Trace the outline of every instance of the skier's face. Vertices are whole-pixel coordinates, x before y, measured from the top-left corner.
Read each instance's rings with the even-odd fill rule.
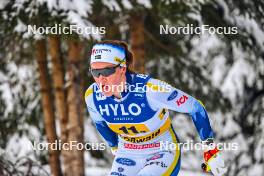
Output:
[[[91,71],[94,79],[98,85],[99,85],[105,96],[111,96],[115,93],[120,92],[120,89],[123,90],[122,87],[125,85],[126,77],[125,78],[126,67],[122,67],[115,65],[111,63],[101,62],[96,62],[91,64]]]

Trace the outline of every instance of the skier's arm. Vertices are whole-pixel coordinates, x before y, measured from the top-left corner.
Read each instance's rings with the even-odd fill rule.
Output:
[[[201,140],[205,140],[209,138],[213,138],[213,132],[211,128],[207,112],[206,111],[202,104],[197,100],[189,95],[177,89],[162,81],[155,79],[151,79],[148,81],[147,86],[149,91],[147,91],[147,95],[148,101],[150,105],[153,109],[158,109],[162,107],[175,111],[183,113],[187,113],[190,114],[197,130],[201,139]]]
[[[110,129],[106,123],[107,122],[101,121],[96,121],[98,122],[94,122],[97,129],[101,135],[112,149],[112,147],[117,147],[118,139],[117,135]]]
[[[88,110],[91,118],[92,118],[93,122],[94,123],[97,130],[103,138],[108,144],[111,148],[116,147],[117,147],[118,143],[118,138],[115,132],[114,132],[109,128],[107,124],[98,112],[97,112],[93,102],[93,99],[90,87],[86,92],[85,95],[85,99],[87,107]]]

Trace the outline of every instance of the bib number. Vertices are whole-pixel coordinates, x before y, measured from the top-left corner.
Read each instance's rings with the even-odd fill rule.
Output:
[[[109,127],[114,131],[119,134],[134,135],[136,135],[140,133],[145,133],[150,131],[146,125],[142,124],[110,124]]]

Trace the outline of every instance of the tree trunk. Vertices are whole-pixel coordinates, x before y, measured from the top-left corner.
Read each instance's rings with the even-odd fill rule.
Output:
[[[46,45],[45,40],[40,40],[36,41],[36,55],[38,66],[39,72],[39,76],[41,92],[41,98],[44,116],[44,124],[47,137],[47,142],[50,143],[54,143],[57,139],[55,121],[54,109],[52,99],[52,90],[50,84],[49,75],[47,65]],[[61,176],[62,174],[60,164],[59,155],[59,151],[57,150],[50,150],[49,148],[49,162],[51,170],[51,174],[54,176]]]
[[[144,73],[145,67],[145,49],[144,44],[145,40],[144,35],[144,16],[139,13],[135,13],[135,12],[130,14],[130,23],[129,21],[130,28],[130,32],[131,48],[134,55],[135,60],[134,61],[134,67],[135,71],[140,73]]]
[[[69,43],[69,63],[68,67],[69,81],[68,94],[67,99],[69,116],[68,121],[68,142],[72,141],[76,141],[78,143],[83,143],[83,115],[82,110],[83,108],[80,96],[81,94],[81,76],[80,72],[81,68],[81,45],[78,41],[70,40]],[[71,150],[71,155],[68,156],[70,160],[65,166],[66,175],[73,176],[71,175],[80,176],[84,176],[84,150],[79,150],[74,146],[72,152]]]
[[[52,73],[55,91],[55,97],[57,113],[58,116],[60,121],[60,130],[61,134],[60,138],[62,143],[63,144],[67,142],[67,131],[68,113],[67,104],[66,100],[67,100],[65,85],[65,78],[64,80],[65,74],[64,65],[60,47],[60,38],[57,36],[53,35],[49,37],[49,48],[51,56],[52,66]],[[70,152],[62,149],[61,154],[62,152],[64,166],[68,161],[68,160],[66,152]]]

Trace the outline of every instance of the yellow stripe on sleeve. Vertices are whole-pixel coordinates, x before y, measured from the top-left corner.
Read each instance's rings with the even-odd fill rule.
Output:
[[[91,88],[89,89],[87,89],[85,93],[85,98],[89,96],[91,93],[92,95],[93,89]]]
[[[145,85],[155,91],[160,92],[169,92],[169,90],[167,90],[165,86],[154,84],[150,82],[149,82]]]
[[[199,100],[198,101],[205,109],[205,105],[201,102],[203,101]]]
[[[169,130],[171,135],[173,139],[173,143],[175,143],[177,147],[176,150],[175,156],[173,161],[169,168],[168,168],[164,174],[161,175],[164,176],[170,176],[173,171],[175,168],[177,164],[179,159],[180,153],[179,145],[175,134],[173,131],[172,127],[171,126],[170,130]]]

